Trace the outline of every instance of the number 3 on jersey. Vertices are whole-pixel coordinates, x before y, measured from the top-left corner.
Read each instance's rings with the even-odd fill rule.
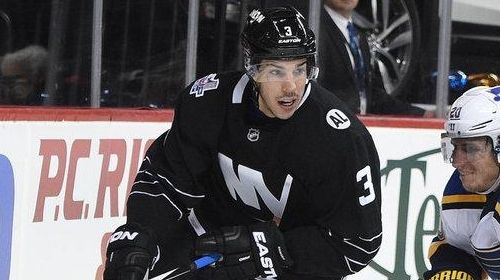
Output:
[[[364,206],[370,203],[375,200],[375,194],[373,185],[372,181],[371,170],[369,164],[362,169],[358,171],[356,175],[356,179],[358,183],[364,181],[363,186],[364,190],[365,190],[369,191],[367,195],[361,196],[358,198],[361,206]]]

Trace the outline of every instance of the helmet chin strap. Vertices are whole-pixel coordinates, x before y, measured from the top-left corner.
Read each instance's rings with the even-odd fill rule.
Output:
[[[497,163],[500,163],[500,146],[498,145],[496,145],[493,150],[493,151],[496,155],[497,159]]]
[[[260,88],[259,84],[254,80],[250,76],[250,79],[253,84],[253,97],[254,105],[258,108],[259,108],[259,104]]]

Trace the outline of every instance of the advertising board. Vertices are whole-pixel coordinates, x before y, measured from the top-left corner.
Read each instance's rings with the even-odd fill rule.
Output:
[[[126,198],[146,150],[153,140],[171,125],[172,117],[150,118],[135,116],[130,118],[102,117],[97,118],[76,116],[70,111],[53,118],[47,116],[42,120],[33,120],[32,114],[20,118],[14,117],[0,121],[0,234],[0,278],[13,280],[24,279],[102,279],[105,246],[111,232],[119,225],[125,222]],[[443,163],[439,149],[442,122],[417,122],[391,121],[387,122],[366,118],[365,122],[375,141],[380,156],[382,179],[382,207],[384,236],[380,251],[370,266],[348,279],[417,279],[429,264],[426,258],[428,246],[439,225],[439,205],[442,190],[452,170],[451,165]]]

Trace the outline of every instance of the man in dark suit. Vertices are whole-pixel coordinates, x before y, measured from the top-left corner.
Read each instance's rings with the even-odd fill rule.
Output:
[[[356,29],[352,24],[352,13],[359,0],[325,0],[321,15],[321,21],[319,43],[319,72],[318,83],[329,90],[336,93],[340,99],[347,103],[353,111],[359,114],[393,114],[422,115],[429,116],[431,112],[426,112],[422,109],[403,102],[386,93],[381,84],[380,78],[375,77],[371,69],[369,48],[367,39],[362,33],[358,33]]]

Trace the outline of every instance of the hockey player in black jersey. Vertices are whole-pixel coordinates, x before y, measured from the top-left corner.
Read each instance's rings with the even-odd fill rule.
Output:
[[[316,48],[314,35],[301,14],[291,6],[251,11],[241,37],[245,58],[245,71],[208,75],[192,83],[180,94],[172,127],[157,139],[148,150],[127,201],[127,223],[116,230],[108,245],[105,279],[162,279],[174,275],[194,259],[209,254],[220,256],[215,264],[174,279],[302,279],[340,279],[365,267],[376,256],[382,239],[380,176],[379,158],[371,136],[363,125],[335,95],[318,86],[313,80],[317,74],[315,59]]]
[[[494,279],[500,279],[500,192],[499,187],[500,181],[500,86],[490,88],[481,86],[468,90],[452,104],[445,125],[446,132],[442,138],[442,149],[445,160],[449,160],[456,169],[447,183],[443,194],[442,203],[440,232],[434,239],[429,249],[429,256],[432,268],[423,275],[426,280],[438,280],[442,279],[457,280],[469,280]]]

